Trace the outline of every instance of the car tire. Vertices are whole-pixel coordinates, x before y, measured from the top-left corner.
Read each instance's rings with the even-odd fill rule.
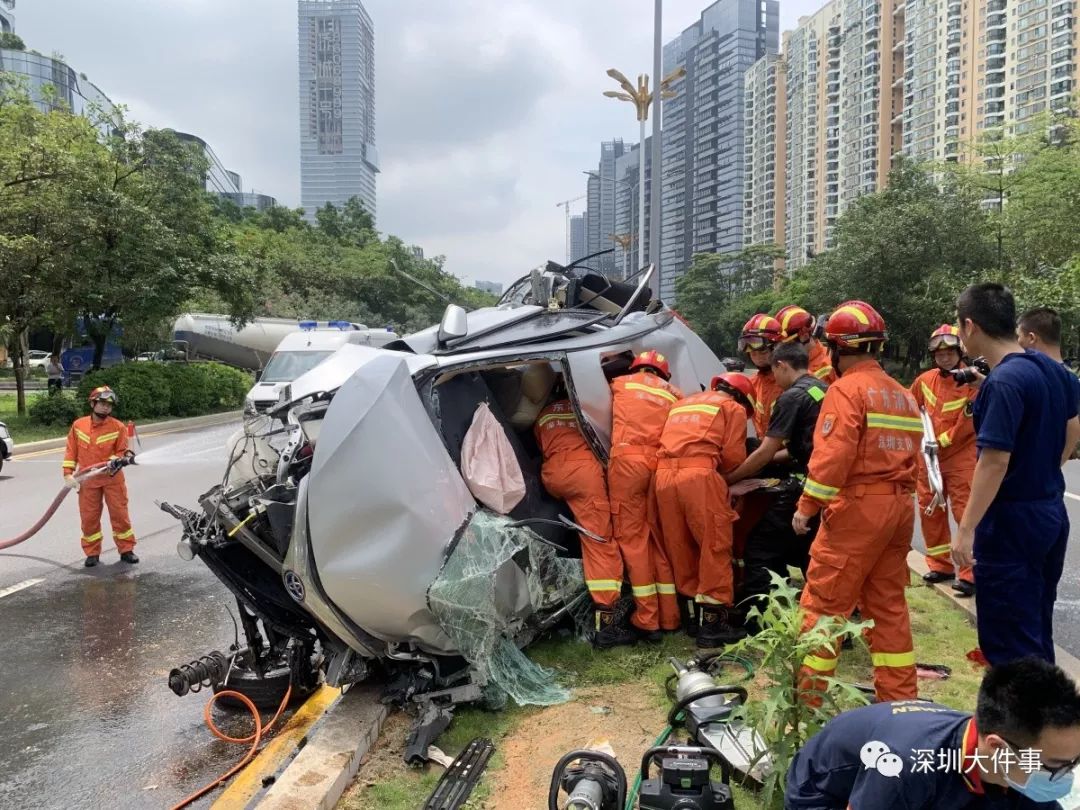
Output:
[[[258,708],[266,710],[276,710],[281,703],[290,684],[291,672],[288,666],[282,665],[266,671],[265,677],[260,678],[254,671],[238,666],[230,673],[227,684],[213,687],[215,694],[224,691],[235,691],[249,698]],[[247,707],[238,699],[227,696],[217,700],[217,706],[243,710]],[[307,697],[314,689],[294,685],[290,700],[292,704]]]

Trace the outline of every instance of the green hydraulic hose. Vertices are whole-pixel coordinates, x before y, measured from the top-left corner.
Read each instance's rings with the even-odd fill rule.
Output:
[[[639,770],[631,790],[627,796],[627,801],[624,810],[633,810],[642,782],[642,772]],[[673,727],[669,724],[650,747],[655,747],[662,746],[668,739],[673,731]],[[679,718],[683,717],[680,713]]]

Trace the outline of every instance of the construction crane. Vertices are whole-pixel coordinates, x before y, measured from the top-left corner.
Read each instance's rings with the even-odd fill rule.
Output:
[[[580,196],[557,203],[555,207],[564,207],[565,211],[566,244],[565,248],[566,252],[566,263],[569,264],[574,257],[571,256],[572,247],[571,242],[570,205],[575,202],[585,199],[586,195],[580,195]]]

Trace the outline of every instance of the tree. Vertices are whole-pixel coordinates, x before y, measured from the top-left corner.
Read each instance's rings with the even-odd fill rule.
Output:
[[[18,35],[12,32],[4,32],[0,34],[0,48],[21,51],[25,51],[25,43]]]

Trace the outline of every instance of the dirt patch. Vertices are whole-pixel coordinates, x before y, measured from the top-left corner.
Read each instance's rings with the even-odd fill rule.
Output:
[[[410,769],[403,762],[404,743],[413,718],[401,711],[392,711],[384,722],[378,739],[369,749],[367,754],[362,758],[358,774],[342,799],[346,806],[359,808],[365,806],[360,800],[364,789],[394,779]]]
[[[665,725],[665,712],[658,706],[656,693],[637,684],[584,688],[576,691],[574,702],[547,708],[523,719],[503,746],[504,767],[489,775],[492,786],[492,798],[488,803],[491,808],[527,808],[544,807],[553,767],[562,755],[573,749],[604,741],[609,744],[632,780],[643,752],[651,746]]]

